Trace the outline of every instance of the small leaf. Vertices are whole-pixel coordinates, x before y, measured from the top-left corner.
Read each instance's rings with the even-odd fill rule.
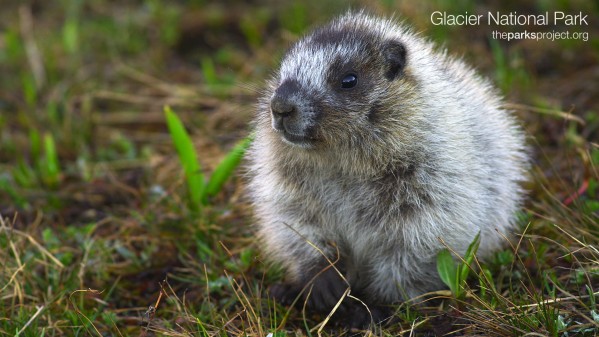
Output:
[[[454,260],[453,260],[451,252],[447,249],[443,249],[438,253],[437,258],[437,267],[438,273],[441,279],[450,289],[454,295],[459,291],[457,288],[457,272]]]
[[[252,264],[255,254],[255,253],[252,249],[248,248],[247,248],[240,253],[240,260],[243,266],[247,268],[249,266]]]
[[[35,185],[36,181],[36,174],[34,170],[27,164],[23,160],[19,160],[17,166],[12,169],[12,176],[14,180],[19,186],[24,187],[31,187]]]
[[[467,278],[470,271],[470,267],[474,259],[475,254],[478,249],[480,242],[480,231],[475,237],[467,249],[464,256],[465,263],[460,264],[459,269],[459,283],[464,282]]]
[[[557,327],[558,331],[561,331],[566,329],[568,325],[568,323],[562,315],[558,315],[557,320],[556,318]]]
[[[237,144],[218,165],[211,176],[204,193],[202,199],[206,204],[207,198],[215,195],[219,192],[226,181],[232,174],[235,169],[239,164],[245,152],[251,143],[253,137],[249,136]]]
[[[28,73],[21,76],[22,84],[23,95],[28,106],[33,106],[37,103],[38,95],[37,89],[34,76]]]
[[[43,166],[43,174],[42,178],[49,186],[53,187],[57,185],[59,180],[60,169],[58,161],[58,157],[54,140],[51,134],[47,133],[44,136],[45,163],[44,161]]]
[[[219,81],[219,80],[215,67],[214,63],[211,58],[207,57],[205,57],[201,59],[201,64],[200,64],[203,76],[205,81],[209,86],[213,86],[218,85]]]
[[[505,251],[501,251],[496,254],[495,261],[499,264],[505,266],[511,264],[514,260],[514,255],[512,251],[510,250],[503,250]]]
[[[188,191],[190,198],[190,202],[192,209],[196,209],[200,204],[206,186],[204,181],[204,177],[200,169],[200,166],[196,156],[195,149],[192,141],[181,121],[175,113],[168,106],[164,106],[164,110],[168,128],[172,138],[175,147],[184,170],[188,185]]]
[[[35,164],[38,165],[41,160],[41,141],[39,132],[36,129],[32,128],[29,133],[29,139],[31,152],[31,156]]]
[[[78,22],[73,19],[69,19],[64,22],[62,34],[63,40],[63,44],[66,51],[71,54],[76,52],[78,48]]]
[[[495,291],[495,287],[493,277],[491,272],[488,268],[483,265],[480,274],[478,278],[481,291],[481,297],[485,297],[487,288],[489,288]]]
[[[595,200],[586,200],[584,204],[584,206],[588,212],[590,214],[594,213],[598,211],[599,211],[599,201]]]
[[[45,228],[42,232],[42,238],[44,242],[48,248],[53,249],[60,246],[60,242],[58,238],[53,231],[49,228]]]

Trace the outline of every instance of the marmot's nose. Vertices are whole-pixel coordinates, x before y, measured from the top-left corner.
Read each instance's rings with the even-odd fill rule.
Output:
[[[297,109],[295,104],[291,102],[288,98],[278,94],[271,100],[271,109],[273,114],[275,118],[284,118],[290,116],[295,113]]]
[[[298,112],[297,97],[300,91],[300,87],[296,80],[285,79],[276,90],[274,96],[271,100],[271,108],[274,119],[280,121],[285,118],[292,117]]]

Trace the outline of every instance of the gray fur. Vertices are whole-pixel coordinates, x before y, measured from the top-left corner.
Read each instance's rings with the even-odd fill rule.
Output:
[[[503,237],[511,232],[523,195],[520,183],[525,180],[527,165],[523,133],[510,113],[503,108],[501,98],[489,84],[461,61],[436,50],[432,44],[400,24],[361,13],[349,13],[298,41],[284,57],[279,71],[270,82],[261,100],[255,121],[256,138],[248,154],[251,177],[249,187],[258,223],[258,233],[267,257],[285,266],[290,282],[300,282],[316,266],[322,265],[323,257],[308,241],[317,246],[333,261],[338,248],[344,262],[342,272],[352,287],[372,303],[389,304],[443,287],[436,270],[436,255],[443,247],[440,238],[462,255],[477,233],[481,232],[480,256],[485,257],[501,246]],[[297,105],[295,121],[287,120],[290,129],[305,131],[306,141],[289,141],[273,125],[271,102],[281,84],[287,80],[297,81],[301,87],[291,98]],[[389,41],[400,42],[406,49],[406,65],[393,80],[385,78],[387,62],[381,53],[382,45]],[[338,91],[336,87],[338,73],[330,68],[334,63],[337,68],[358,71],[359,86],[356,90]]]

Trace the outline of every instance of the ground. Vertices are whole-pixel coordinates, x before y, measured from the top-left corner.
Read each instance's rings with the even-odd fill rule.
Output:
[[[0,17],[0,257],[0,335],[31,336],[262,336],[357,335],[574,336],[599,335],[599,312],[595,304],[599,288],[599,38],[599,5],[589,1],[489,1],[484,4],[438,0],[422,4],[388,1],[281,2],[257,0],[245,5],[234,1],[64,1],[4,0]],[[322,320],[326,318],[273,304],[264,298],[267,287],[282,279],[282,272],[264,261],[252,234],[252,211],[244,194],[243,162],[222,187],[199,206],[193,203],[188,181],[165,120],[164,107],[168,105],[186,126],[205,177],[213,176],[223,158],[252,131],[250,123],[262,85],[276,67],[285,49],[305,31],[352,7],[384,15],[396,14],[455,55],[463,57],[501,90],[526,131],[533,158],[527,203],[520,215],[519,235],[490,261],[477,263],[458,293],[445,290],[397,306],[394,323],[371,331],[346,331]],[[429,17],[434,10],[457,14],[494,12],[532,14],[562,12],[588,14],[589,25],[529,26],[434,26]],[[525,30],[588,33],[588,39],[507,40],[491,39],[492,31],[519,32]]]

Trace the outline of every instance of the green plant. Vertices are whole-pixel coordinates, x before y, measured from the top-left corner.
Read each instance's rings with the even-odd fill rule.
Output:
[[[208,57],[203,57],[201,60],[201,67],[203,76],[206,83],[209,87],[213,87],[218,85],[220,83],[219,80],[214,63],[212,59]]]
[[[45,155],[44,160],[39,163],[39,168],[42,180],[47,186],[52,187],[57,187],[59,181],[60,173],[60,169],[58,157],[54,140],[51,134],[47,133],[44,136],[44,145]]]
[[[282,21],[284,28],[291,32],[295,34],[300,34],[305,31],[305,30],[308,25],[308,19],[307,17],[308,13],[306,3],[298,1],[293,1],[287,10],[284,14],[284,18]]]
[[[62,36],[64,49],[69,53],[72,54],[76,53],[79,48],[79,26],[76,18],[72,17],[67,19],[64,24],[62,30]]]
[[[503,50],[499,42],[495,39],[490,39],[489,42],[495,64],[495,81],[504,94],[509,94],[512,89],[526,89],[530,83],[530,76],[524,68],[523,68],[521,55],[517,51],[510,51],[509,53]]]
[[[12,177],[16,184],[19,186],[27,188],[35,186],[37,183],[37,178],[36,173],[28,164],[21,160],[11,171]]]
[[[232,174],[235,169],[239,164],[246,150],[251,143],[252,137],[250,136],[238,142],[219,164],[214,171],[206,185],[205,192],[202,199],[204,203],[208,202],[207,198],[214,196],[219,192],[226,181]]]
[[[0,175],[0,192],[6,193],[10,197],[11,201],[15,203],[15,205],[21,209],[25,209],[29,208],[29,204],[25,197],[24,197],[16,190],[11,181],[8,175]],[[16,170],[13,170],[13,177]]]
[[[204,194],[205,185],[204,180],[192,141],[181,121],[176,114],[172,111],[169,106],[164,107],[167,125],[180,160],[184,170],[187,183],[187,187],[189,198],[189,205],[192,210],[197,210]]]
[[[449,249],[444,249],[439,252],[437,256],[437,269],[442,281],[448,286],[456,299],[460,300],[464,298],[466,293],[465,287],[467,278],[471,270],[471,265],[474,260],[475,255],[480,243],[480,233],[477,234],[472,242],[467,249],[463,258],[461,258],[461,262],[455,262]]]
[[[23,95],[27,106],[32,107],[36,105],[38,100],[38,92],[37,90],[34,76],[30,73],[24,73],[21,77]]]
[[[256,11],[247,13],[242,18],[239,23],[239,27],[245,38],[248,43],[253,47],[259,47],[263,43],[265,30],[266,30],[268,23],[271,18],[272,14],[270,10],[266,8],[261,9],[256,9]]]
[[[167,105],[164,109],[168,127],[180,160],[185,172],[190,200],[190,206],[192,210],[197,210],[203,205],[207,205],[210,197],[215,196],[222,188],[227,179],[231,176],[235,169],[239,164],[245,152],[252,140],[252,136],[247,137],[238,143],[225,157],[218,165],[212,174],[209,180],[205,181],[203,173],[201,171],[201,166],[197,158],[192,141],[181,121],[173,111]]]
[[[12,201],[21,208],[25,208],[29,206],[26,198],[20,194],[19,188],[29,189],[34,188],[40,184],[48,188],[53,189],[57,188],[60,182],[61,170],[58,156],[54,139],[50,133],[45,133],[42,141],[37,130],[31,129],[29,133],[29,152],[32,163],[30,163],[24,158],[19,158],[17,163],[9,170],[5,176],[0,176],[0,191],[6,192],[10,196]]]

